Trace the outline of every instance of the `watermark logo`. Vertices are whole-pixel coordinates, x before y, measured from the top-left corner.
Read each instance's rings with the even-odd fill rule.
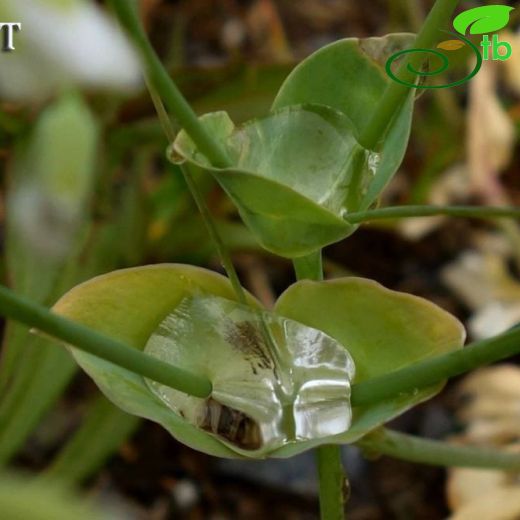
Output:
[[[1,46],[0,48],[1,52],[10,52],[15,50],[14,38],[15,32],[21,31],[22,25],[21,23],[6,23],[0,22],[0,28]]]
[[[395,81],[408,87],[426,89],[455,87],[468,81],[478,73],[484,60],[504,61],[510,58],[512,54],[512,45],[508,42],[500,41],[498,34],[493,34],[490,38],[490,33],[494,33],[507,26],[513,7],[502,5],[491,5],[474,8],[463,12],[453,20],[453,27],[457,32],[447,32],[457,38],[440,42],[435,49],[407,49],[394,54],[386,61],[386,72]],[[396,60],[406,54],[426,53],[436,57],[440,64],[433,70],[418,70],[409,62],[407,66],[408,71],[420,78],[430,77],[441,73],[449,68],[449,60],[446,53],[456,51],[467,46],[472,50],[476,58],[475,67],[462,79],[441,85],[424,85],[403,80],[396,76],[393,69],[393,65]],[[465,36],[482,35],[482,40],[478,46]]]

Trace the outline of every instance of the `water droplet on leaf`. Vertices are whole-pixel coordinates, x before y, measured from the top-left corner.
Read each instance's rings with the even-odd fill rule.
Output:
[[[334,339],[320,331],[269,312],[256,310],[236,302],[216,297],[192,297],[184,299],[162,322],[149,339],[145,349],[147,353],[184,369],[207,376],[213,384],[213,394],[207,399],[197,398],[155,382],[146,380],[152,391],[176,413],[190,423],[218,437],[233,449],[269,451],[290,442],[321,438],[342,433],[349,429],[351,420],[350,384],[355,372],[353,360],[347,350]]]

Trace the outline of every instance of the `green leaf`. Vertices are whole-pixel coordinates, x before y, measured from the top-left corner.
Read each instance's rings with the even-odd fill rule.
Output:
[[[157,421],[180,441],[196,449],[216,456],[262,458],[281,446],[290,445],[300,453],[323,438],[347,431],[351,423],[350,382],[355,368],[348,352],[333,339],[319,331],[259,309],[251,298],[251,307],[235,302],[227,279],[206,270],[180,265],[167,265],[125,270],[97,278],[72,290],[57,303],[55,311],[116,338],[174,365],[208,377],[214,386],[209,399],[199,399],[154,382],[72,348],[75,358],[110,400],[127,412]]]
[[[391,81],[384,69],[388,57],[400,50],[411,47],[415,39],[415,35],[403,33],[364,39],[350,38],[335,42],[315,52],[296,67],[283,84],[273,104],[274,110],[289,106],[308,103],[325,105],[340,111],[350,119],[356,136],[360,134],[387,86]],[[385,137],[372,161],[373,178],[369,184],[358,207],[360,211],[366,209],[375,201],[394,174],[401,163],[408,143],[412,117],[414,97],[412,90],[405,103],[398,111]],[[356,211],[354,207],[348,211]]]
[[[362,187],[369,175],[368,164],[370,157],[354,138],[351,122],[339,111],[323,106],[307,105],[285,108],[236,128],[227,115],[221,112],[206,115],[200,119],[211,134],[217,138],[226,149],[234,165],[227,169],[211,168],[205,157],[197,149],[185,132],[181,132],[175,141],[174,150],[180,163],[184,160],[213,174],[237,206],[244,221],[265,248],[279,255],[292,258],[305,255],[347,236],[356,229],[343,219],[349,207],[358,207]]]
[[[411,44],[414,35],[398,34],[380,38],[342,40],[320,50],[305,60],[289,75],[279,92],[270,115],[236,128],[227,115],[221,112],[206,115],[200,120],[227,151],[233,166],[226,169],[213,169],[184,132],[180,133],[174,145],[176,160],[200,167],[214,175],[236,205],[242,218],[264,248],[278,255],[293,258],[304,256],[348,236],[358,228],[345,223],[347,213],[366,209],[373,203],[394,174],[402,160],[409,136],[413,103],[413,92],[399,110],[378,151],[368,151],[359,145],[357,138],[390,81],[384,69],[386,57]]]
[[[54,311],[71,319],[124,342],[128,345],[141,350],[160,323],[186,296],[201,295],[214,295],[235,301],[235,295],[228,280],[222,276],[207,270],[187,265],[164,264],[123,270],[97,277],[76,287],[63,296],[54,307]],[[197,450],[221,457],[238,457],[239,455],[215,438],[193,426],[174,413],[154,394],[141,376],[73,348],[71,352],[78,363],[93,379],[108,399],[128,413],[152,420],[159,423],[181,442]],[[257,305],[251,297],[250,304]]]
[[[96,278],[72,290],[57,303],[55,311],[178,366],[208,376],[214,384],[214,393],[209,400],[199,400],[152,382],[93,356],[71,349],[75,358],[110,400],[127,412],[158,422],[182,443],[209,454],[224,457],[288,457],[322,444],[354,442],[370,431],[437,393],[442,385],[405,394],[377,405],[355,408],[349,429],[348,389],[351,375],[349,354],[356,365],[356,382],[376,377],[428,357],[460,348],[464,340],[464,329],[456,319],[435,305],[420,298],[388,290],[371,280],[348,278],[325,282],[302,281],[291,286],[276,303],[275,314],[261,311],[254,300],[250,298],[251,309],[236,302],[228,279],[204,269],[179,265],[163,265],[123,270]],[[258,425],[267,443],[257,446]],[[311,384],[325,380],[329,382],[341,381],[340,385]],[[343,419],[340,430],[331,419]],[[253,439],[249,446],[243,439]]]
[[[509,23],[510,13],[514,8],[506,5],[488,5],[467,10],[458,15],[453,22],[453,26],[460,34],[465,35],[469,27],[469,34],[484,34],[498,31],[503,28]]]
[[[352,277],[323,282],[303,281],[297,282],[282,294],[275,307],[275,312],[304,324],[322,331],[334,338],[348,349],[354,360],[356,368],[355,383],[373,378],[393,371],[423,359],[460,348],[464,341],[465,335],[463,325],[452,316],[427,300],[410,295],[389,290],[373,281]],[[353,442],[370,431],[437,393],[443,385],[439,385],[371,406],[354,408],[352,427],[346,434],[331,438],[329,442]],[[293,454],[290,446],[279,449],[273,456],[288,456]]]

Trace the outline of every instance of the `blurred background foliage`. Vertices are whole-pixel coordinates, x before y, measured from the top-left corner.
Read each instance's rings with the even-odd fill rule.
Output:
[[[8,99],[0,102],[0,223],[1,269],[3,281],[21,293],[50,307],[69,287],[102,272],[146,263],[187,262],[221,270],[215,252],[179,171],[165,159],[166,142],[143,84],[131,93],[109,93],[77,86],[54,88],[49,96],[30,103]],[[37,486],[83,487],[93,498],[111,508],[111,518],[317,518],[317,504],[312,459],[304,455],[290,461],[247,463],[214,460],[177,444],[158,426],[142,422],[114,408],[78,370],[69,355],[18,324],[5,323],[0,366],[0,465],[25,470]],[[375,0],[369,3],[350,0],[140,0],[141,15],[155,48],[198,113],[225,109],[237,123],[266,113],[283,79],[300,59],[327,43],[343,37],[364,37],[417,29],[432,3],[428,0]],[[484,338],[500,332],[520,321],[520,231],[516,223],[480,223],[434,218],[365,226],[347,241],[324,251],[327,277],[353,274],[373,278],[389,287],[424,296],[466,321],[472,339]],[[501,38],[513,43],[513,57],[505,63],[486,63],[474,81],[459,88],[425,92],[418,100],[410,146],[402,166],[380,204],[520,204],[518,137],[520,129],[520,9]],[[518,490],[500,472],[486,480],[478,497],[467,491],[482,481],[482,472],[451,473],[445,493],[445,471],[384,459],[366,462],[354,447],[343,451],[352,486],[351,519],[444,518],[453,510],[453,518],[469,518],[486,492],[491,505],[511,497],[518,503]],[[485,383],[455,382],[440,397],[395,421],[394,427],[436,438],[457,434],[460,442],[501,444],[517,450],[518,434],[498,435],[518,422],[518,393],[508,392],[512,404],[498,420],[490,411],[505,400],[499,382],[507,377],[517,389],[518,369],[514,364],[484,372]],[[231,203],[209,177],[199,177],[198,182],[232,253],[244,284],[267,305],[293,280],[289,263],[264,253],[238,218]],[[488,405],[469,411],[461,405],[469,391],[475,403],[485,398]],[[0,482],[0,518],[7,509],[11,493]],[[467,65],[463,55],[449,74],[464,75]],[[477,6],[479,2],[461,1],[461,10]],[[504,518],[518,518],[514,505]]]

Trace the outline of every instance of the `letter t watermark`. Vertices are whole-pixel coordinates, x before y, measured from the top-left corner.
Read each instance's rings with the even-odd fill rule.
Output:
[[[3,33],[1,52],[9,52],[15,50],[14,43],[14,33],[21,30],[22,23],[4,23],[0,22],[0,33],[4,32]]]
[[[482,46],[483,50],[483,59],[485,60],[489,60],[490,56],[490,48],[492,44],[492,43],[489,39],[489,35],[484,35],[482,40],[480,44]]]

